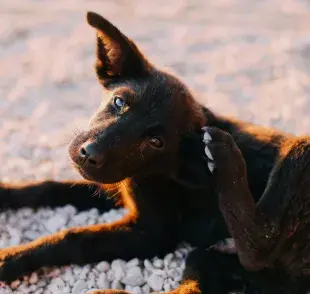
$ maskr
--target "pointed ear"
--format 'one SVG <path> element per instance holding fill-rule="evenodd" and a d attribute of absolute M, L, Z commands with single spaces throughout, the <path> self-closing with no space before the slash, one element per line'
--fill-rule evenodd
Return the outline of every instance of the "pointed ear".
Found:
<path fill-rule="evenodd" d="M 116 79 L 137 76 L 150 71 L 151 67 L 148 61 L 144 57 L 135 44 L 128 38 L 124 35 L 113 25 L 103 17 L 93 12 L 87 12 L 87 20 L 88 24 L 97 30 L 97 54 L 96 69 L 99 79 L 103 81 L 103 83 L 110 82 Z"/>
<path fill-rule="evenodd" d="M 204 155 L 204 145 L 202 141 L 203 135 L 201 134 L 191 134 L 181 139 L 179 151 L 179 161 L 180 163 L 179 168 L 175 176 L 175 180 L 180 183 L 192 189 L 197 189 L 202 188 L 207 186 L 211 180 L 211 174 L 208 168 L 206 159 Z"/>

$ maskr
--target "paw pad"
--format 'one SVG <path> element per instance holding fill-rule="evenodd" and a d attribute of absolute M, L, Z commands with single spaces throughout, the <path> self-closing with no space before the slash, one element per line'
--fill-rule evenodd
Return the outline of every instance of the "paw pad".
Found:
<path fill-rule="evenodd" d="M 213 161 L 214 159 L 210 150 L 208 146 L 208 144 L 212 141 L 212 137 L 211 136 L 208 132 L 208 128 L 207 127 L 203 127 L 202 130 L 204 131 L 203 140 L 203 141 L 205 145 L 205 153 L 209 160 L 210 160 L 207 165 L 210 172 L 213 173 L 215 168 L 215 163 Z"/>

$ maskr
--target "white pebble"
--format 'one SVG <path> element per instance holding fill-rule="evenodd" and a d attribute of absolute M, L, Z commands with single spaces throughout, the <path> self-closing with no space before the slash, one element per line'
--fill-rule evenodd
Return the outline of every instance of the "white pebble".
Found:
<path fill-rule="evenodd" d="M 141 294 L 142 292 L 140 287 L 139 286 L 135 286 L 132 291 L 132 293 L 137 294 Z"/>
<path fill-rule="evenodd" d="M 34 240 L 40 236 L 39 232 L 31 230 L 28 230 L 23 232 L 23 237 L 28 239 L 30 240 Z"/>
<path fill-rule="evenodd" d="M 161 276 L 154 274 L 152 274 L 148 279 L 148 281 L 147 282 L 150 287 L 155 291 L 161 291 L 163 287 L 164 282 L 164 278 Z"/>
<path fill-rule="evenodd" d="M 111 280 L 111 282 L 115 280 L 115 274 L 113 269 L 110 269 L 107 273 L 107 277 L 110 282 Z"/>
<path fill-rule="evenodd" d="M 179 250 L 175 251 L 175 256 L 180 259 L 184 258 L 183 257 L 183 253 Z"/>
<path fill-rule="evenodd" d="M 145 268 L 147 268 L 149 270 L 153 270 L 153 266 L 151 262 L 150 261 L 146 259 L 145 261 L 144 259 L 144 264 Z"/>
<path fill-rule="evenodd" d="M 83 290 L 87 289 L 87 285 L 85 281 L 81 280 L 79 280 L 74 286 L 72 290 L 72 294 L 81 294 L 82 290 Z"/>
<path fill-rule="evenodd" d="M 111 265 L 111 267 L 114 272 L 114 279 L 119 280 L 123 279 L 125 276 L 125 270 L 126 262 L 122 261 L 124 260 L 114 260 Z"/>
<path fill-rule="evenodd" d="M 122 279 L 122 283 L 132 286 L 140 286 L 144 284 L 145 282 L 141 269 L 139 267 L 135 266 L 136 267 L 129 268 L 126 273 L 125 277 Z"/>
<path fill-rule="evenodd" d="M 131 293 L 133 292 L 133 287 L 129 285 L 126 285 L 125 287 L 125 291 Z"/>
<path fill-rule="evenodd" d="M 129 268 L 136 266 L 140 265 L 139 264 L 139 259 L 137 258 L 135 258 L 133 259 L 128 262 L 127 261 L 126 267 Z"/>
<path fill-rule="evenodd" d="M 98 286 L 102 289 L 109 289 L 110 287 L 110 283 L 105 273 L 101 273 L 99 276 L 98 280 L 97 281 Z"/>
<path fill-rule="evenodd" d="M 159 268 L 163 268 L 164 264 L 163 260 L 161 259 L 155 259 L 153 263 L 154 267 Z"/>
<path fill-rule="evenodd" d="M 110 270 L 110 264 L 108 262 L 104 261 L 100 262 L 99 264 L 97 264 L 96 268 L 100 271 L 106 272 Z"/>
<path fill-rule="evenodd" d="M 182 274 L 180 275 L 180 274 L 174 277 L 174 281 L 179 282 L 182 280 L 183 276 Z"/>
<path fill-rule="evenodd" d="M 52 233 L 55 232 L 64 226 L 67 222 L 67 219 L 62 215 L 58 214 L 49 219 L 45 222 L 44 223 L 45 228 L 50 232 Z"/>
<path fill-rule="evenodd" d="M 171 291 L 172 289 L 172 287 L 170 283 L 165 283 L 163 287 L 165 292 Z"/>
<path fill-rule="evenodd" d="M 179 274 L 175 268 L 171 268 L 173 269 L 169 269 L 167 273 L 169 277 L 173 278 L 173 279 L 179 275 Z"/>
<path fill-rule="evenodd" d="M 21 281 L 20 280 L 16 280 L 12 282 L 10 286 L 11 286 L 12 289 L 16 289 L 21 283 Z"/>
<path fill-rule="evenodd" d="M 150 292 L 150 288 L 148 284 L 145 284 L 142 288 L 142 292 L 145 294 L 149 294 Z"/>
<path fill-rule="evenodd" d="M 167 254 L 164 259 L 164 264 L 167 268 L 168 267 L 173 258 L 173 254 L 171 253 L 169 254 Z"/>
<path fill-rule="evenodd" d="M 167 275 L 165 270 L 159 269 L 154 269 L 153 272 L 154 274 L 159 275 L 165 277 L 167 276 L 165 275 Z"/>
<path fill-rule="evenodd" d="M 32 284 L 37 284 L 38 282 L 38 275 L 36 273 L 32 273 L 29 279 L 29 283 Z"/>
<path fill-rule="evenodd" d="M 171 268 L 169 269 L 173 268 L 177 268 L 178 267 L 178 263 L 176 261 L 172 261 L 168 264 L 168 268 Z"/>
<path fill-rule="evenodd" d="M 120 268 L 125 268 L 126 264 L 126 262 L 120 259 L 115 259 L 117 260 L 113 260 L 111 264 L 111 268 L 114 270 Z"/>
<path fill-rule="evenodd" d="M 121 281 L 115 280 L 111 283 L 111 288 L 114 289 L 121 289 L 119 290 L 123 289 L 123 287 L 120 282 Z"/>

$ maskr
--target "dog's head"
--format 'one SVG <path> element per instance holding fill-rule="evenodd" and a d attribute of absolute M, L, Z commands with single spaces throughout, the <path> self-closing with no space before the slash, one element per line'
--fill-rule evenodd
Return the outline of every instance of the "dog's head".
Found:
<path fill-rule="evenodd" d="M 80 134 L 74 139 L 69 148 L 70 155 L 78 170 L 85 178 L 102 183 L 114 183 L 132 176 L 145 176 L 152 174 L 171 173 L 178 163 L 179 144 L 183 135 L 191 131 L 200 129 L 204 122 L 202 107 L 195 101 L 186 86 L 175 77 L 157 69 L 144 57 L 135 44 L 108 21 L 96 13 L 90 12 L 87 15 L 87 22 L 97 30 L 97 57 L 95 66 L 98 78 L 105 92 L 100 107 L 91 120 L 89 130 Z"/>

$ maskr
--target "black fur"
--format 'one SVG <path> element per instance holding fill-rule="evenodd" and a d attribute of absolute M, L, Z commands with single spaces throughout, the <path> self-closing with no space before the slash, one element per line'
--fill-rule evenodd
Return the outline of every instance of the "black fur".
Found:
<path fill-rule="evenodd" d="M 59 266 L 72 263 L 82 264 L 118 258 L 127 259 L 135 257 L 144 258 L 163 255 L 173 250 L 179 242 L 186 241 L 198 248 L 189 257 L 184 280 L 189 280 L 174 292 L 187 293 L 225 293 L 229 290 L 239 289 L 248 283 L 251 293 L 256 293 L 256 274 L 250 275 L 241 265 L 236 255 L 229 256 L 212 250 L 205 250 L 218 241 L 230 236 L 225 220 L 230 224 L 230 220 L 222 216 L 219 204 L 218 190 L 222 177 L 213 175 L 206 169 L 201 127 L 207 124 L 229 133 L 239 148 L 246 163 L 248 186 L 255 201 L 259 201 L 267 185 L 271 188 L 279 176 L 277 169 L 279 161 L 283 158 L 282 147 L 296 139 L 276 131 L 259 127 L 232 119 L 217 116 L 197 103 L 186 86 L 175 77 L 157 69 L 144 57 L 131 40 L 124 36 L 117 28 L 95 13 L 87 13 L 88 23 L 97 30 L 97 55 L 96 68 L 99 80 L 106 92 L 106 100 L 93 117 L 89 130 L 79 134 L 70 146 L 69 153 L 79 172 L 97 188 L 102 190 L 101 194 L 117 193 L 116 204 L 129 208 L 129 214 L 119 221 L 111 224 L 101 224 L 64 230 L 49 236 L 40 238 L 30 243 L 0 250 L 0 280 L 7 282 L 44 266 Z M 11 208 L 48 206 L 53 207 L 70 203 L 81 210 L 97 207 L 105 212 L 115 205 L 108 197 L 94 198 L 85 183 L 50 182 L 30 183 L 22 186 L 0 185 L 0 208 Z M 274 216 L 283 216 L 287 205 L 285 193 L 291 193 L 293 186 L 287 191 L 284 186 L 280 193 L 272 189 L 273 197 L 263 197 L 260 203 Z M 239 159 L 235 156 L 229 157 L 223 148 L 213 151 L 219 165 L 222 154 L 227 166 L 233 166 Z M 126 105 L 119 110 L 114 104 L 114 97 L 121 97 Z M 228 181 L 235 177 L 235 173 L 221 174 Z M 289 185 L 291 177 L 278 178 Z M 269 277 L 269 272 L 258 277 Z M 302 172 L 307 167 L 302 164 Z M 216 169 L 223 170 L 221 164 Z M 154 145 L 154 140 L 161 145 Z"/>

